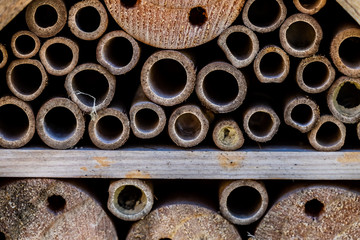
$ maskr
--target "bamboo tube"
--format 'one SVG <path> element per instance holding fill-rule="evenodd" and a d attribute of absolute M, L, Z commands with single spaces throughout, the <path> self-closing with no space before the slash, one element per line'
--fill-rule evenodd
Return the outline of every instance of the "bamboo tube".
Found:
<path fill-rule="evenodd" d="M 185 240 L 203 239 L 212 240 L 216 240 L 220 239 L 225 240 L 241 240 L 241 238 L 235 227 L 228 222 L 215 211 L 201 206 L 195 202 L 185 203 L 177 202 L 160 207 L 153 211 L 143 219 L 139 221 L 132 226 L 126 239 L 129 240 L 136 239 L 143 240 L 147 239 L 152 240 L 176 240 L 180 239 Z"/>
<path fill-rule="evenodd" d="M 193 105 L 183 105 L 183 106 L 176 108 L 171 115 L 169 119 L 168 128 L 168 132 L 170 137 L 175 144 L 181 147 L 192 147 L 197 145 L 202 142 L 205 138 L 207 134 L 209 127 L 209 116 L 202 111 L 199 106 Z"/>
<path fill-rule="evenodd" d="M 241 25 L 235 25 L 237 26 L 232 26 L 225 30 L 219 37 L 217 43 L 233 66 L 240 68 L 245 67 L 251 64 L 259 50 L 259 41 L 256 35 L 253 31 L 246 27 Z"/>
<path fill-rule="evenodd" d="M 18 148 L 22 147 L 28 143 L 32 138 L 35 132 L 35 119 L 34 114 L 30 106 L 26 103 L 14 97 L 7 96 L 0 98 L 0 146 L 6 148 Z"/>
<path fill-rule="evenodd" d="M 95 116 L 91 118 L 88 128 L 88 131 L 90 138 L 94 145 L 101 149 L 111 150 L 116 149 L 124 145 L 128 139 L 130 134 L 130 123 L 124 107 L 120 106 L 113 106 L 108 108 L 100 110 Z"/>
<path fill-rule="evenodd" d="M 181 103 L 187 99 L 193 91 L 195 85 L 196 75 L 194 63 L 185 55 L 179 52 L 170 50 L 164 50 L 155 53 L 148 58 L 143 66 L 141 73 L 141 85 L 146 96 L 152 101 L 160 105 L 167 106 L 173 106 Z"/>
<path fill-rule="evenodd" d="M 294 96 L 287 100 L 285 105 L 284 112 L 284 122 L 288 125 L 298 130 L 303 133 L 307 132 L 313 129 L 320 117 L 320 110 L 318 105 L 314 101 L 307 97 L 303 96 Z"/>
<path fill-rule="evenodd" d="M 338 70 L 342 73 L 351 77 L 360 77 L 360 57 L 359 59 L 360 49 L 359 45 L 360 41 L 360 28 L 356 27 L 357 28 L 345 28 L 338 32 L 333 39 L 331 43 L 330 50 L 330 54 L 334 64 Z"/>
<path fill-rule="evenodd" d="M 214 1 L 200 0 L 195 2 L 181 0 L 156 2 L 142 1 L 104 0 L 111 14 L 120 27 L 136 39 L 151 46 L 163 49 L 184 49 L 198 46 L 215 38 L 228 27 L 232 24 L 239 14 L 245 1 L 243 0 L 222 0 Z"/>
<path fill-rule="evenodd" d="M 8 60 L 8 54 L 6 48 L 3 44 L 0 44 L 0 69 L 4 67 L 5 67 L 6 64 Z"/>
<path fill-rule="evenodd" d="M 265 142 L 269 141 L 274 137 L 277 132 L 280 125 L 280 119 L 272 108 L 264 104 L 260 104 L 252 107 L 246 110 L 244 115 L 243 126 L 246 133 L 252 140 L 259 142 Z"/>
<path fill-rule="evenodd" d="M 117 217 L 125 221 L 136 221 L 142 219 L 147 215 L 148 215 L 152 208 L 154 200 L 153 189 L 151 184 L 142 180 L 134 179 L 121 179 L 123 180 L 116 181 L 110 184 L 109 189 L 109 196 L 107 205 L 109 210 Z"/>
<path fill-rule="evenodd" d="M 336 80 L 331 87 L 328 92 L 327 99 L 327 103 L 330 110 L 335 117 L 339 120 L 345 123 L 355 123 L 359 122 L 360 118 L 360 96 L 359 98 L 360 90 L 360 78 L 352 78 L 343 76 Z"/>
<path fill-rule="evenodd" d="M 295 57 L 303 58 L 305 57 L 309 57 L 317 53 L 323 36 L 322 28 L 316 20 L 316 19 L 306 14 L 298 13 L 300 14 L 295 14 L 286 19 L 280 28 L 280 42 L 284 50 L 289 54 Z"/>
<path fill-rule="evenodd" d="M 103 66 L 108 69 L 109 72 L 115 75 L 119 75 L 124 74 L 128 72 L 134 68 L 138 62 L 140 57 L 140 48 L 137 42 L 129 35 L 123 31 L 118 30 L 107 33 L 104 37 L 101 38 L 97 46 L 96 53 L 96 57 L 98 62 Z"/>
<path fill-rule="evenodd" d="M 360 121 L 357 125 L 357 128 L 356 129 L 358 138 L 360 141 Z"/>
<path fill-rule="evenodd" d="M 334 81 L 336 73 L 330 62 L 326 57 L 322 56 L 312 56 L 302 60 L 299 64 L 296 71 L 296 80 L 299 87 L 304 91 L 308 93 L 312 93 L 313 94 L 322 92 L 328 89 Z"/>
<path fill-rule="evenodd" d="M 265 185 L 261 182 L 250 180 L 238 180 L 236 181 L 227 181 L 222 183 L 219 189 L 219 199 L 220 211 L 223 216 L 233 224 L 243 225 L 247 225 L 252 223 L 256 221 L 261 218 L 264 214 L 267 208 L 269 199 Z"/>
<path fill-rule="evenodd" d="M 132 105 L 130 109 L 130 122 L 132 131 L 136 137 L 144 139 L 152 138 L 158 136 L 162 132 L 165 127 L 166 123 L 166 116 L 163 108 L 156 104 L 150 101 L 145 95 L 141 87 L 139 87 L 134 97 Z"/>
<path fill-rule="evenodd" d="M 37 132 L 42 141 L 47 145 L 52 148 L 59 149 L 67 149 L 75 146 L 78 142 L 83 136 L 85 129 L 85 120 L 81 111 L 75 103 L 66 98 L 60 98 L 56 97 L 44 103 L 39 110 L 36 119 L 36 126 Z"/>
<path fill-rule="evenodd" d="M 227 113 L 235 110 L 241 105 L 245 98 L 247 91 L 247 84 L 244 75 L 240 71 L 230 64 L 223 62 L 214 62 L 207 65 L 199 71 L 197 78 L 196 88 L 195 86 L 196 93 L 201 103 L 210 110 L 216 113 Z"/>
<path fill-rule="evenodd" d="M 326 185 L 313 185 L 315 186 L 303 187 L 284 195 L 281 199 L 276 202 L 261 221 L 255 232 L 255 239 L 360 239 L 359 227 L 360 205 L 360 198 L 358 193 L 341 187 Z"/>
<path fill-rule="evenodd" d="M 344 144 L 346 135 L 346 129 L 345 125 L 334 117 L 330 115 L 321 116 L 316 125 L 309 133 L 308 136 L 309 141 L 313 148 L 319 151 L 336 151 L 341 149 Z"/>
<path fill-rule="evenodd" d="M 77 37 L 83 40 L 93 40 L 97 39 L 103 35 L 107 28 L 108 24 L 108 18 L 106 10 L 99 0 L 86 0 L 85 1 L 81 1 L 73 5 L 70 10 L 68 20 L 68 25 L 72 33 Z"/>
<path fill-rule="evenodd" d="M 115 92 L 115 88 L 116 80 L 114 76 L 108 72 L 105 68 L 100 65 L 91 63 L 87 63 L 78 66 L 70 73 L 67 75 L 65 83 L 65 88 L 67 92 L 70 97 L 79 107 L 83 111 L 87 113 L 96 113 L 96 111 L 100 110 L 107 107 L 112 100 Z"/>
<path fill-rule="evenodd" d="M 78 62 L 79 54 L 79 48 L 77 44 L 73 41 L 67 38 L 61 37 L 54 37 L 54 38 L 47 40 L 42 46 L 40 50 L 39 54 L 41 61 L 49 74 L 57 76 L 62 76 L 67 74 L 71 72 L 76 66 Z"/>
<path fill-rule="evenodd" d="M 29 4 L 27 8 L 25 17 L 28 28 L 34 33 L 38 36 L 42 38 L 48 38 L 54 36 L 62 30 L 66 23 L 67 19 L 67 10 L 65 5 L 62 0 L 34 0 Z"/>
<path fill-rule="evenodd" d="M 326 4 L 327 0 L 304 0 L 293 0 L 293 2 L 295 6 L 300 12 L 311 15 L 315 14 L 321 10 Z"/>
<path fill-rule="evenodd" d="M 216 123 L 214 129 L 213 128 L 212 138 L 216 146 L 220 149 L 226 151 L 233 151 L 238 149 L 242 147 L 244 143 L 244 137 L 242 132 L 237 123 L 233 119 L 223 118 Z"/>
<path fill-rule="evenodd" d="M 290 67 L 290 61 L 289 57 L 284 50 L 274 45 L 270 45 L 263 48 L 257 55 L 254 61 L 254 71 L 259 81 L 263 83 L 282 83 L 287 77 L 289 73 Z"/>
<path fill-rule="evenodd" d="M 83 239 L 118 240 L 116 230 L 112 222 L 100 205 L 83 190 L 74 186 L 74 185 L 57 180 L 45 179 L 26 179 L 14 181 L 0 188 L 0 215 L 2 216 L 0 220 L 0 232 L 5 239 L 67 239 L 78 240 Z"/>
<path fill-rule="evenodd" d="M 17 97 L 24 101 L 31 101 L 37 98 L 42 93 L 46 86 L 48 81 L 48 77 L 46 72 L 42 64 L 38 60 L 30 59 L 19 59 L 11 62 L 7 70 L 6 77 L 6 81 L 9 88 L 12 93 Z"/>
<path fill-rule="evenodd" d="M 243 21 L 246 26 L 254 31 L 261 33 L 266 33 L 271 32 L 278 28 L 284 21 L 286 17 L 287 13 L 287 9 L 283 1 L 284 0 L 248 0 L 245 5 L 243 10 L 242 17 Z"/>
<path fill-rule="evenodd" d="M 31 58 L 35 56 L 38 52 L 40 48 L 40 41 L 38 37 L 32 32 L 28 31 L 18 31 L 12 36 L 11 41 L 11 48 L 13 53 L 15 57 L 20 58 Z"/>

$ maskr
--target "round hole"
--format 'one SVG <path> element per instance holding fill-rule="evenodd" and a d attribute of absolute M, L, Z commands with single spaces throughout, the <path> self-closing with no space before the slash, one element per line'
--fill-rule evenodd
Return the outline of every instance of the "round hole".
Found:
<path fill-rule="evenodd" d="M 306 66 L 303 71 L 303 80 L 306 85 L 312 88 L 322 87 L 321 86 L 328 80 L 329 76 L 329 70 L 327 66 L 324 63 L 315 61 L 317 62 L 312 62 L 307 65 Z"/>
<path fill-rule="evenodd" d="M 230 103 L 235 100 L 238 95 L 239 91 L 239 87 L 236 78 L 231 74 L 225 71 L 216 70 L 207 74 L 203 81 L 203 85 L 204 93 L 207 99 L 213 103 L 219 105 L 226 105 Z"/>
<path fill-rule="evenodd" d="M 15 141 L 21 139 L 26 133 L 29 127 L 29 120 L 24 110 L 17 106 L 12 104 L 8 104 L 0 107 L 0 136 L 5 139 L 9 141 Z"/>
<path fill-rule="evenodd" d="M 300 3 L 302 7 L 306 8 L 307 9 L 312 9 L 319 5 L 320 0 L 299 0 Z"/>
<path fill-rule="evenodd" d="M 253 44 L 251 38 L 246 34 L 242 32 L 234 32 L 229 35 L 226 40 L 226 43 L 229 49 L 234 56 L 239 60 L 243 60 L 249 58 L 253 50 Z"/>
<path fill-rule="evenodd" d="M 158 126 L 159 122 L 159 117 L 155 111 L 151 109 L 145 108 L 138 111 L 135 116 L 135 123 L 138 129 L 139 129 L 144 132 L 151 132 Z"/>
<path fill-rule="evenodd" d="M 300 104 L 296 106 L 295 106 L 292 111 L 291 114 L 291 119 L 296 123 L 303 126 L 310 124 L 313 118 L 313 113 L 312 109 L 309 105 L 305 104 Z"/>
<path fill-rule="evenodd" d="M 189 17 L 189 22 L 193 25 L 197 26 L 201 26 L 206 23 L 208 16 L 207 18 L 207 13 L 205 9 L 201 7 L 195 7 L 190 10 Z"/>
<path fill-rule="evenodd" d="M 260 208 L 261 206 L 262 199 L 260 194 L 257 190 L 252 187 L 245 186 L 241 186 L 233 190 L 229 195 L 227 199 L 227 207 L 231 214 L 237 217 L 238 218 L 248 218 L 255 214 Z"/>
<path fill-rule="evenodd" d="M 59 70 L 60 70 L 64 69 L 70 65 L 73 58 L 73 54 L 71 49 L 66 45 L 61 43 L 55 43 L 51 45 L 46 49 L 46 57 L 48 61 L 52 68 Z"/>
<path fill-rule="evenodd" d="M 153 64 L 150 71 L 150 85 L 153 91 L 158 95 L 164 97 L 174 97 L 180 94 L 186 86 L 187 76 L 186 72 L 184 68 L 178 61 L 171 59 L 162 59 Z"/>
<path fill-rule="evenodd" d="M 122 208 L 126 210 L 135 210 L 136 206 L 140 204 L 142 199 L 143 193 L 140 189 L 134 186 L 130 185 L 126 185 L 121 191 L 118 196 L 118 205 Z"/>
<path fill-rule="evenodd" d="M 190 113 L 187 113 L 180 115 L 177 119 L 175 123 L 175 130 L 178 136 L 183 139 L 186 140 L 192 140 L 196 138 L 197 138 L 201 131 L 201 123 L 199 119 L 194 114 Z"/>
<path fill-rule="evenodd" d="M 46 115 L 44 119 L 44 128 L 45 132 L 53 138 L 57 139 L 58 141 L 62 141 L 66 140 L 72 136 L 76 130 L 77 126 L 77 121 L 74 115 L 69 109 L 62 107 L 55 107 L 50 110 Z"/>
<path fill-rule="evenodd" d="M 324 146 L 331 146 L 335 145 L 340 141 L 341 137 L 341 133 L 339 128 L 335 123 L 331 122 L 325 122 L 325 123 L 321 125 L 317 132 L 316 137 L 317 142 L 321 145 Z"/>
<path fill-rule="evenodd" d="M 280 18 L 281 10 L 279 4 L 274 0 L 255 0 L 251 5 L 248 11 L 248 17 L 250 22 L 254 25 L 260 27 L 267 27 L 273 25 Z"/>
<path fill-rule="evenodd" d="M 58 20 L 58 16 L 57 12 L 52 6 L 48 5 L 42 5 L 38 7 L 35 13 L 35 21 L 38 26 L 42 28 L 46 28 L 54 26 Z"/>
<path fill-rule="evenodd" d="M 62 196 L 58 195 L 53 195 L 49 197 L 48 196 L 47 202 L 48 200 L 48 207 L 52 212 L 57 213 L 65 209 L 66 201 Z"/>
<path fill-rule="evenodd" d="M 101 18 L 99 13 L 96 8 L 95 8 L 91 6 L 86 6 L 88 7 L 81 8 L 77 13 L 75 17 L 75 21 L 79 29 L 80 29 L 85 32 L 93 32 L 97 30 L 100 25 L 101 21 Z"/>
<path fill-rule="evenodd" d="M 360 38 L 358 37 L 351 37 L 346 39 L 341 43 L 341 44 L 339 48 L 339 55 L 343 63 L 350 68 L 359 69 L 360 67 Z"/>
<path fill-rule="evenodd" d="M 0 232 L 0 240 L 6 240 L 6 235 L 2 232 Z"/>
<path fill-rule="evenodd" d="M 309 216 L 310 217 L 314 218 L 318 218 L 320 215 L 324 210 L 324 204 L 317 199 L 313 199 L 307 202 L 306 201 L 305 208 L 305 214 Z"/>
<path fill-rule="evenodd" d="M 297 22 L 292 23 L 289 27 L 286 32 L 286 38 L 290 46 L 295 49 L 301 50 L 305 50 L 311 47 L 315 40 L 316 34 L 314 29 L 309 23 L 301 21 L 297 21 Z"/>
<path fill-rule="evenodd" d="M 40 87 L 42 82 L 42 75 L 40 69 L 34 65 L 30 64 L 20 64 L 16 66 L 15 66 L 12 72 L 12 76 L 11 81 L 16 91 L 24 95 L 30 95 L 37 91 Z"/>
<path fill-rule="evenodd" d="M 250 130 L 254 135 L 259 137 L 263 137 L 267 136 L 270 132 L 274 124 L 274 123 L 269 113 L 265 112 L 259 112 L 256 112 L 250 117 L 249 122 L 249 128 Z"/>
<path fill-rule="evenodd" d="M 123 67 L 129 64 L 133 56 L 133 47 L 129 40 L 123 37 L 116 37 L 108 41 L 104 47 L 104 56 L 106 60 L 106 61 L 110 63 L 116 67 Z"/>
<path fill-rule="evenodd" d="M 338 104 L 348 109 L 358 107 L 360 104 L 360 89 L 354 84 L 350 82 L 345 82 L 341 87 L 338 93 L 336 100 Z"/>
<path fill-rule="evenodd" d="M 285 64 L 283 59 L 281 55 L 275 52 L 269 52 L 263 56 L 260 62 L 260 71 L 264 77 L 269 78 L 273 78 L 280 77 L 283 73 L 285 68 Z"/>
<path fill-rule="evenodd" d="M 117 117 L 109 115 L 107 115 L 98 120 L 96 127 L 97 135 L 104 141 L 110 143 L 116 141 L 121 135 L 123 131 L 123 125 L 121 121 Z"/>
<path fill-rule="evenodd" d="M 15 47 L 18 52 L 23 55 L 26 55 L 31 53 L 35 48 L 35 41 L 31 36 L 27 35 L 21 35 L 17 37 L 15 41 Z"/>
<path fill-rule="evenodd" d="M 137 0 L 121 0 L 121 5 L 126 8 L 131 8 L 135 6 L 137 2 Z"/>

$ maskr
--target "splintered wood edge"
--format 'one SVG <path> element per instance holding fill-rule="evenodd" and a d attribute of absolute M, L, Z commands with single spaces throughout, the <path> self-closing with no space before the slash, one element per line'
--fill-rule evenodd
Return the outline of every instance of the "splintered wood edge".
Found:
<path fill-rule="evenodd" d="M 0 30 L 1 30 L 15 17 L 33 0 L 0 0 Z"/>
<path fill-rule="evenodd" d="M 360 0 L 336 0 L 360 25 Z"/>

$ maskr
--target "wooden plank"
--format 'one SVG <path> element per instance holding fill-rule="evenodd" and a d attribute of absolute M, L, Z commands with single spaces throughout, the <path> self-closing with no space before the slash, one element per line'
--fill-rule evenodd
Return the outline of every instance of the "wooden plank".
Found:
<path fill-rule="evenodd" d="M 337 0 L 337 2 L 353 17 L 360 25 L 360 0 Z"/>
<path fill-rule="evenodd" d="M 202 149 L 189 151 L 178 149 L 126 149 L 119 151 L 108 151 L 91 149 L 71 150 L 30 149 L 10 150 L 0 150 L 0 177 L 44 177 L 67 178 L 133 178 L 174 179 L 310 179 L 314 180 L 321 179 L 335 180 L 344 179 L 352 180 L 360 179 L 360 152 L 349 151 L 331 152 L 318 152 L 311 150 L 286 150 L 278 149 L 267 151 L 247 151 L 225 152 L 209 149 Z"/>
<path fill-rule="evenodd" d="M 33 0 L 0 0 L 0 30 L 1 30 L 18 14 Z"/>

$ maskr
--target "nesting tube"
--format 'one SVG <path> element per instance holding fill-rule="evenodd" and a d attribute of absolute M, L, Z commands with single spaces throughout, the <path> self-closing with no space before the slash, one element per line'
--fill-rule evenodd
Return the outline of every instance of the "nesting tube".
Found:
<path fill-rule="evenodd" d="M 152 101 L 160 105 L 167 106 L 172 106 L 181 103 L 187 99 L 193 91 L 195 85 L 196 75 L 194 63 L 185 55 L 177 51 L 168 50 L 164 50 L 155 53 L 148 58 L 143 66 L 141 73 L 141 85 L 146 96 Z"/>
<path fill-rule="evenodd" d="M 46 86 L 48 81 L 48 77 L 46 72 L 42 64 L 38 60 L 30 59 L 19 59 L 11 62 L 7 70 L 6 77 L 6 81 L 9 88 L 12 93 L 19 98 L 24 101 L 31 101 L 35 99 L 42 93 Z"/>
<path fill-rule="evenodd" d="M 311 99 L 307 97 L 303 96 L 293 96 L 286 102 L 284 110 L 284 120 L 286 124 L 298 130 L 303 133 L 307 132 L 313 129 L 315 125 L 320 117 L 320 110 L 318 105 Z"/>
<path fill-rule="evenodd" d="M 244 137 L 242 132 L 237 122 L 232 119 L 229 118 L 225 118 L 218 121 L 217 122 L 213 130 L 212 137 L 215 144 L 219 149 L 226 151 L 233 151 L 238 149 L 242 147 L 244 143 Z"/>
<path fill-rule="evenodd" d="M 2 44 L 0 44 L 0 69 L 4 67 L 6 64 L 8 60 L 8 53 L 5 46 Z"/>
<path fill-rule="evenodd" d="M 355 77 L 360 77 L 360 28 L 344 28 L 338 32 L 332 40 L 330 48 L 330 54 L 334 64 L 339 71 L 344 74 L 348 76 Z"/>
<path fill-rule="evenodd" d="M 331 87 L 328 92 L 327 99 L 327 103 L 330 110 L 335 117 L 339 120 L 345 123 L 357 123 L 360 119 L 360 96 L 359 98 L 360 90 L 360 78 L 354 78 L 343 76 L 336 80 Z"/>
<path fill-rule="evenodd" d="M 312 0 L 308 1 L 300 0 L 293 0 L 293 2 L 295 6 L 300 12 L 311 15 L 315 14 L 321 10 L 326 4 L 327 0 Z"/>
<path fill-rule="evenodd" d="M 168 132 L 170 137 L 175 144 L 181 147 L 192 147 L 197 145 L 204 140 L 207 134 L 209 127 L 209 116 L 201 110 L 201 108 L 196 105 L 185 105 L 175 109 L 171 115 L 169 119 L 168 128 Z"/>
<path fill-rule="evenodd" d="M 132 131 L 136 137 L 144 139 L 152 138 L 158 136 L 162 132 L 165 127 L 166 123 L 166 116 L 164 111 L 162 107 L 150 101 L 145 95 L 141 87 L 139 87 L 136 93 L 129 113 L 130 115 L 130 122 Z"/>
<path fill-rule="evenodd" d="M 110 103 L 114 97 L 116 81 L 115 77 L 104 68 L 100 65 L 91 63 L 87 63 L 78 66 L 70 73 L 66 76 L 65 87 L 67 92 L 70 97 L 79 107 L 83 111 L 87 113 L 94 113 L 97 111 L 107 107 Z"/>
<path fill-rule="evenodd" d="M 255 141 L 260 142 L 265 142 L 269 141 L 274 137 L 278 130 L 280 125 L 280 120 L 278 116 L 275 112 L 271 107 L 264 104 L 260 104 L 249 108 L 245 112 L 243 120 L 243 126 L 245 131 L 249 138 Z"/>
<path fill-rule="evenodd" d="M 19 148 L 27 144 L 32 138 L 35 132 L 35 119 L 33 111 L 30 106 L 26 103 L 14 97 L 7 96 L 0 98 L 0 146 L 7 148 Z"/>
<path fill-rule="evenodd" d="M 47 145 L 52 148 L 59 149 L 67 149 L 75 146 L 78 142 L 83 136 L 85 129 L 85 120 L 83 115 L 81 111 L 75 103 L 66 98 L 55 97 L 48 101 L 43 104 L 39 110 L 36 119 L 36 126 L 37 132 L 42 141 Z"/>
<path fill-rule="evenodd" d="M 134 68 L 138 62 L 140 57 L 140 49 L 139 45 L 134 38 L 129 35 L 123 31 L 117 30 L 119 31 L 113 31 L 107 34 L 101 38 L 97 46 L 96 53 L 96 57 L 98 62 L 103 66 L 108 69 L 109 72 L 115 75 L 119 75 L 124 74 L 128 72 Z"/>
<path fill-rule="evenodd" d="M 328 89 L 331 85 L 335 79 L 336 72 L 331 63 L 326 57 L 322 56 L 311 56 L 311 57 L 303 59 L 299 64 L 296 71 L 296 80 L 299 87 L 304 91 L 308 93 L 312 93 L 313 94 L 322 92 Z"/>
<path fill-rule="evenodd" d="M 251 64 L 259 50 L 259 41 L 255 33 L 247 27 L 239 25 L 235 25 L 237 26 L 232 26 L 225 30 L 219 37 L 217 43 L 233 66 L 237 68 L 242 68 L 247 66 Z"/>
<path fill-rule="evenodd" d="M 91 119 L 88 127 L 88 131 L 90 138 L 94 145 L 101 149 L 111 150 L 116 149 L 124 145 L 128 139 L 130 134 L 130 123 L 124 107 L 120 106 L 114 106 L 98 111 Z"/>
<path fill-rule="evenodd" d="M 87 0 L 85 1 L 81 1 L 73 5 L 70 10 L 68 20 L 68 25 L 72 33 L 77 37 L 83 40 L 93 40 L 97 39 L 103 35 L 107 28 L 108 24 L 108 16 L 106 10 L 99 0 Z"/>
<path fill-rule="evenodd" d="M 242 17 L 243 21 L 246 26 L 254 31 L 261 33 L 266 33 L 271 32 L 278 28 L 284 21 L 286 17 L 287 13 L 287 9 L 283 1 L 284 0 L 248 0 L 245 5 L 243 10 Z"/>
<path fill-rule="evenodd" d="M 42 38 L 48 38 L 54 36 L 62 30 L 66 23 L 67 19 L 67 10 L 65 5 L 62 0 L 35 0 L 30 3 L 27 7 L 25 17 L 27 25 L 31 32 L 35 33 L 38 36 Z"/>
<path fill-rule="evenodd" d="M 225 62 L 214 62 L 207 65 L 199 71 L 197 78 L 196 88 L 195 86 L 196 93 L 201 103 L 210 110 L 216 113 L 226 113 L 236 110 L 243 102 L 247 92 L 247 83 L 243 74 L 235 67 Z"/>
<path fill-rule="evenodd" d="M 266 210 L 269 202 L 267 191 L 263 183 L 251 180 L 240 180 L 236 181 L 230 181 L 222 183 L 219 189 L 219 199 L 220 211 L 223 216 L 232 223 L 240 225 L 247 225 L 256 221 L 261 217 L 262 217 Z"/>
<path fill-rule="evenodd" d="M 48 73 L 57 76 L 62 76 L 67 74 L 71 72 L 76 66 L 78 62 L 79 54 L 79 48 L 77 44 L 73 41 L 67 38 L 61 37 L 56 37 L 46 41 L 42 46 L 39 53 L 41 61 L 46 69 Z"/>
<path fill-rule="evenodd" d="M 287 18 L 280 28 L 280 42 L 284 50 L 292 56 L 300 58 L 309 57 L 317 53 L 323 36 L 322 28 L 319 24 L 316 19 L 306 14 L 299 13 L 291 16 Z"/>
<path fill-rule="evenodd" d="M 263 83 L 281 83 L 285 80 L 289 73 L 290 67 L 290 61 L 289 57 L 284 50 L 274 45 L 270 45 L 263 48 L 257 55 L 254 61 L 254 71 L 259 81 Z"/>
<path fill-rule="evenodd" d="M 344 144 L 346 135 L 346 129 L 345 125 L 334 117 L 330 115 L 321 116 L 316 125 L 309 133 L 308 136 L 309 141 L 313 148 L 319 151 L 336 151 L 341 149 Z"/>
<path fill-rule="evenodd" d="M 107 205 L 109 210 L 118 218 L 127 221 L 136 221 L 142 219 L 147 215 L 148 215 L 152 208 L 154 200 L 153 189 L 151 184 L 142 180 L 134 179 L 121 179 L 123 180 L 116 181 L 110 184 L 109 189 L 109 196 Z"/>
<path fill-rule="evenodd" d="M 40 48 L 40 41 L 38 37 L 33 32 L 27 31 L 19 31 L 14 34 L 11 39 L 11 48 L 13 53 L 15 57 L 20 58 L 31 58 L 35 56 L 38 52 Z"/>

